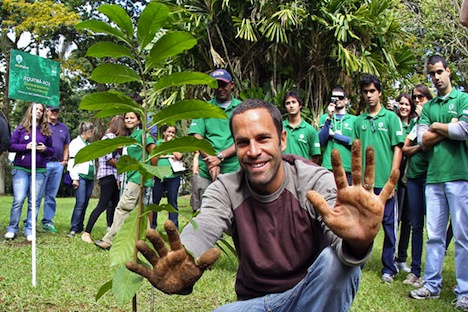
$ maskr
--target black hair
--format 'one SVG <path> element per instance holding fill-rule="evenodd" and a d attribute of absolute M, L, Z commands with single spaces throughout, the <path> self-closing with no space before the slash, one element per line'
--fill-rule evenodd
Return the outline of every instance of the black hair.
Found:
<path fill-rule="evenodd" d="M 305 106 L 304 105 L 304 100 L 300 97 L 299 92 L 294 90 L 289 90 L 291 91 L 287 91 L 283 97 L 282 101 L 283 107 L 285 107 L 285 103 L 288 98 L 291 97 L 295 98 L 301 107 Z"/>
<path fill-rule="evenodd" d="M 427 65 L 434 65 L 439 62 L 441 62 L 445 70 L 447 68 L 447 64 L 446 60 L 442 56 L 434 54 L 435 55 L 430 56 L 427 62 Z"/>
<path fill-rule="evenodd" d="M 426 85 L 422 84 L 417 84 L 413 89 L 412 95 L 414 95 L 414 90 L 416 90 L 420 92 L 422 94 L 429 100 L 430 100 L 434 97 L 433 96 L 429 89 Z"/>
<path fill-rule="evenodd" d="M 345 98 L 348 98 L 348 95 L 346 91 L 341 87 L 338 86 L 332 89 L 332 93 L 335 92 L 342 92 Z"/>
<path fill-rule="evenodd" d="M 365 74 L 361 79 L 359 85 L 360 83 L 360 89 L 362 93 L 363 88 L 366 86 L 373 84 L 379 92 L 381 92 L 382 86 L 380 81 L 377 77 L 377 76 L 370 74 Z"/>

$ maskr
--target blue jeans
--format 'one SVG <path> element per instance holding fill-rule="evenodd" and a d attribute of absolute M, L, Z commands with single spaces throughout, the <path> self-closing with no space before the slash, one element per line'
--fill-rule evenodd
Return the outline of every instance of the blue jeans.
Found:
<path fill-rule="evenodd" d="M 426 185 L 427 227 L 428 239 L 426 243 L 426 254 L 425 273 L 424 277 L 425 285 L 432 293 L 440 293 L 442 281 L 442 270 L 445 252 L 446 236 L 446 232 L 449 215 L 451 215 L 453 234 L 455 245 L 455 265 L 457 285 L 454 291 L 458 299 L 463 296 L 468 296 L 468 265 L 467 267 L 468 252 L 468 181 L 459 180 L 449 182 Z"/>
<path fill-rule="evenodd" d="M 94 180 L 90 180 L 84 179 L 80 177 L 79 180 L 79 185 L 75 192 L 76 201 L 75 205 L 71 219 L 71 227 L 70 231 L 81 232 L 83 231 L 84 224 L 84 219 L 89 201 L 90 196 L 91 196 L 94 185 Z"/>
<path fill-rule="evenodd" d="M 384 231 L 384 242 L 382 252 L 382 262 L 383 266 L 382 273 L 383 274 L 387 273 L 393 276 L 397 274 L 397 269 L 395 263 L 396 241 L 397 236 L 398 216 L 397 197 L 394 191 L 394 196 L 386 201 L 384 210 L 384 214 L 382 224 Z M 377 195 L 381 193 L 382 188 L 375 188 L 373 192 Z"/>
<path fill-rule="evenodd" d="M 408 203 L 407 207 L 409 208 L 411 226 L 412 230 L 412 235 L 411 254 L 412 258 L 411 267 L 411 273 L 412 273 L 419 277 L 421 276 L 421 264 L 423 245 L 423 238 L 424 220 L 426 208 L 425 199 L 425 177 L 421 177 L 414 179 L 408 179 L 407 191 L 410 196 L 407 197 Z"/>
<path fill-rule="evenodd" d="M 13 169 L 12 172 L 13 196 L 13 200 L 10 217 L 10 223 L 7 228 L 7 232 L 11 232 L 17 234 L 22 211 L 22 206 L 27 195 L 28 197 L 28 210 L 26 219 L 24 221 L 24 227 L 23 231 L 25 236 L 32 234 L 32 204 L 31 200 L 30 187 L 32 180 L 32 174 L 23 170 L 17 169 Z M 38 212 L 44 189 L 44 185 L 46 174 L 45 172 L 36 172 L 36 185 L 35 189 L 36 193 L 36 221 L 37 219 Z"/>
<path fill-rule="evenodd" d="M 306 276 L 294 287 L 282 293 L 269 294 L 262 297 L 255 298 L 248 300 L 234 302 L 220 307 L 215 310 L 217 312 L 240 312 L 247 311 L 251 312 L 272 311 L 278 312 L 301 311 L 348 311 L 358 291 L 360 281 L 361 271 L 360 266 L 350 267 L 342 264 L 335 252 L 331 247 L 326 247 L 315 261 L 309 268 Z"/>
<path fill-rule="evenodd" d="M 166 190 L 167 195 L 168 203 L 178 210 L 178 205 L 177 200 L 178 196 L 178 192 L 180 185 L 181 180 L 180 176 L 170 178 L 166 178 L 162 181 L 155 176 L 155 183 L 153 187 L 153 203 L 158 205 Z M 169 218 L 176 226 L 178 229 L 178 213 L 169 212 Z M 152 228 L 157 228 L 157 212 L 153 212 Z"/>
<path fill-rule="evenodd" d="M 45 183 L 44 206 L 44 213 L 42 221 L 42 225 L 49 224 L 53 224 L 52 220 L 55 215 L 56 209 L 56 197 L 58 193 L 61 184 L 64 167 L 60 162 L 47 162 L 47 170 Z"/>

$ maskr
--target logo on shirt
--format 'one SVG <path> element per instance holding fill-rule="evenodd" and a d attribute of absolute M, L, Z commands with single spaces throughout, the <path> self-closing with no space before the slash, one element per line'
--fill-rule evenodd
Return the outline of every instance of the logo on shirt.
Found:
<path fill-rule="evenodd" d="M 361 128 L 364 132 L 367 128 L 367 126 L 363 124 L 361 127 Z"/>

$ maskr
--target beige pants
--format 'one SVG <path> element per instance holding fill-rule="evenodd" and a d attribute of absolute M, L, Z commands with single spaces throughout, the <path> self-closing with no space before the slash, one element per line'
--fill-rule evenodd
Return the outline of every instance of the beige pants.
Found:
<path fill-rule="evenodd" d="M 125 189 L 117 205 L 115 210 L 113 222 L 111 228 L 103 238 L 102 240 L 107 243 L 111 244 L 115 236 L 120 229 L 126 219 L 131 211 L 135 208 L 138 202 L 139 195 L 140 189 L 140 185 L 132 182 L 127 182 L 125 188 Z M 143 197 L 143 201 L 146 206 L 149 203 L 151 194 L 151 187 L 145 187 L 145 196 Z"/>

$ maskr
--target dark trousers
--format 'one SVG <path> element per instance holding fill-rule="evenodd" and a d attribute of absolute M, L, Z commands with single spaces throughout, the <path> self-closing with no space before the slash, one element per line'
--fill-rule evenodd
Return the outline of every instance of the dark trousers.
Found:
<path fill-rule="evenodd" d="M 395 263 L 396 240 L 397 234 L 397 203 L 396 194 L 392 198 L 388 199 L 385 205 L 383 218 L 382 223 L 385 235 L 382 253 L 382 263 L 383 265 L 382 274 L 387 273 L 391 275 L 395 275 L 397 273 L 397 269 Z M 377 195 L 381 193 L 382 188 L 375 188 L 374 191 Z"/>
<path fill-rule="evenodd" d="M 168 203 L 178 210 L 178 205 L 177 201 L 178 193 L 181 181 L 180 176 L 175 177 L 162 179 L 163 181 L 155 177 L 155 183 L 153 187 L 153 203 L 158 205 L 164 194 L 166 191 Z M 170 212 L 169 214 L 169 218 L 176 226 L 178 229 L 178 213 Z M 152 228 L 156 229 L 157 225 L 157 212 L 153 211 Z"/>
<path fill-rule="evenodd" d="M 116 179 L 114 175 L 110 175 L 99 179 L 101 190 L 99 201 L 96 207 L 92 212 L 89 218 L 85 231 L 90 234 L 97 220 L 102 213 L 106 210 L 107 220 L 107 226 L 109 227 L 112 225 L 115 209 L 119 200 L 119 190 Z"/>

